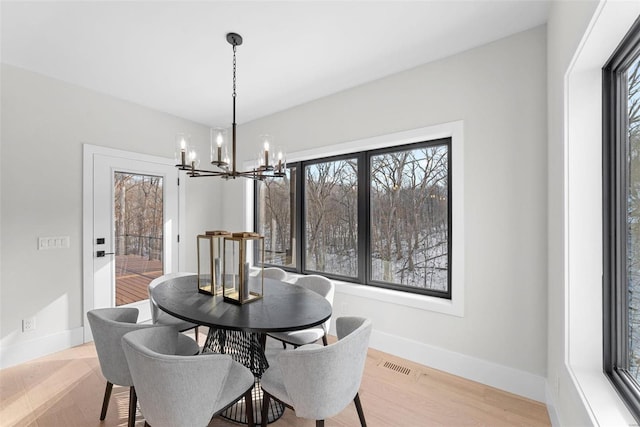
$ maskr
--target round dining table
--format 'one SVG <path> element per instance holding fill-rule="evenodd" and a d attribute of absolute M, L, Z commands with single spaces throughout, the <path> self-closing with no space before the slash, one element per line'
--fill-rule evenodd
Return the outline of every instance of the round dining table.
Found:
<path fill-rule="evenodd" d="M 264 279 L 263 298 L 240 305 L 224 302 L 222 295 L 212 296 L 198 292 L 197 274 L 169 279 L 152 289 L 153 298 L 162 310 L 183 320 L 217 329 L 260 333 L 281 332 L 306 329 L 324 323 L 332 314 L 331 304 L 322 296 L 304 288 L 274 279 Z"/>
<path fill-rule="evenodd" d="M 197 274 L 168 279 L 151 290 L 152 296 L 160 309 L 176 317 L 189 322 L 210 327 L 203 351 L 230 354 L 233 359 L 249 368 L 257 379 L 254 389 L 254 420 L 259 424 L 262 393 L 259 384 L 261 375 L 269 366 L 264 351 L 267 333 L 300 330 L 320 325 L 330 318 L 332 311 L 331 304 L 322 296 L 303 287 L 273 279 L 264 278 L 262 298 L 241 305 L 225 302 L 222 295 L 212 296 L 198 292 Z M 223 417 L 241 423 L 246 423 L 243 399 L 224 412 Z M 269 412 L 269 423 L 282 416 L 285 407 L 272 401 Z M 260 280 L 254 277 L 250 280 Z"/>

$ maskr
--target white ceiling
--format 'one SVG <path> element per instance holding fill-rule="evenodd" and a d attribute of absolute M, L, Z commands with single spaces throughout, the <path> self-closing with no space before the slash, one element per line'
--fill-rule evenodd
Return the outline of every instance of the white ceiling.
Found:
<path fill-rule="evenodd" d="M 1 61 L 207 125 L 227 125 L 231 122 L 232 50 L 224 35 L 231 31 L 241 34 L 245 43 L 238 47 L 237 122 L 242 123 L 496 40 L 545 23 L 548 15 L 549 1 L 502 0 L 430 1 L 298 1 L 216 1 L 194 2 L 179 1 L 31 2 L 1 2 Z"/>

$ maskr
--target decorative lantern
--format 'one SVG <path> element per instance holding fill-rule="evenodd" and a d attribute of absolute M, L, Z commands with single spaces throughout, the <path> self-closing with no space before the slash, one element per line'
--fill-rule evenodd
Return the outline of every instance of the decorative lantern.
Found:
<path fill-rule="evenodd" d="M 256 233 L 246 232 L 238 232 L 224 238 L 224 259 L 223 282 L 223 295 L 224 301 L 236 304 L 243 304 L 255 301 L 263 297 L 263 287 L 264 237 Z M 260 251 L 258 252 L 262 257 L 259 264 L 258 274 L 250 275 L 250 267 L 247 258 L 248 253 L 253 249 L 253 245 L 260 245 Z"/>
<path fill-rule="evenodd" d="M 224 231 L 208 231 L 203 235 L 197 235 L 197 242 L 198 270 L 198 292 L 210 295 L 220 295 L 223 291 L 223 282 L 222 277 L 224 265 L 224 237 L 231 237 L 231 233 Z"/>

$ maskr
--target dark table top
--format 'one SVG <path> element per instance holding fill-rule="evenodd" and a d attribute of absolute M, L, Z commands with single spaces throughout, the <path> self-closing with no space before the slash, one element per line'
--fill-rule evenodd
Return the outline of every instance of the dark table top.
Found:
<path fill-rule="evenodd" d="M 262 333 L 287 331 L 304 329 L 321 324 L 331 316 L 332 310 L 331 305 L 324 297 L 302 287 L 271 279 L 264 278 L 264 298 L 240 306 L 224 302 L 222 295 L 212 296 L 199 293 L 197 289 L 197 275 L 172 278 L 156 286 L 152 291 L 153 296 L 159 307 L 166 312 L 181 319 L 214 328 Z"/>

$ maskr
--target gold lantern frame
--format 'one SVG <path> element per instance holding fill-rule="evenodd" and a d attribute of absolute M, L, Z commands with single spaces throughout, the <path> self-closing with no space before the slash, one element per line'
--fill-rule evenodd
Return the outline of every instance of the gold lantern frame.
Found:
<path fill-rule="evenodd" d="M 261 246 L 259 253 L 264 257 L 264 237 L 257 233 L 247 232 L 238 232 L 224 238 L 224 265 L 222 277 L 223 297 L 224 301 L 230 303 L 240 305 L 256 301 L 263 298 L 264 290 L 264 283 L 263 270 L 264 258 L 259 264 L 259 271 L 257 275 L 251 276 L 249 272 L 249 264 L 247 260 L 249 241 Z M 251 288 L 250 284 L 256 284 L 257 281 L 258 285 Z M 236 258 L 236 249 L 237 251 L 237 261 Z"/>
<path fill-rule="evenodd" d="M 217 230 L 215 231 L 208 231 L 203 235 L 197 235 L 197 249 L 198 269 L 197 284 L 199 293 L 213 296 L 223 294 L 223 289 L 224 243 L 224 239 L 233 235 L 226 231 Z M 209 267 L 206 272 L 202 262 L 204 254 L 200 253 L 203 241 L 208 247 L 208 262 Z"/>

